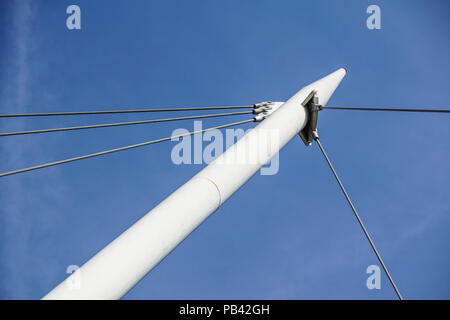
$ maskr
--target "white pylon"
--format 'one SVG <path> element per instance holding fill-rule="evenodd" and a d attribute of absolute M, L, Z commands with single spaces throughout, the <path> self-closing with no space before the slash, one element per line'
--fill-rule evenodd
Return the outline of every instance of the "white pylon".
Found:
<path fill-rule="evenodd" d="M 347 70 L 342 68 L 305 87 L 298 92 L 261 123 L 257 126 L 210 164 L 168 197 L 83 265 L 76 273 L 71 275 L 42 299 L 118 299 L 122 297 L 223 203 L 266 163 L 290 140 L 300 132 L 308 121 L 305 109 L 302 104 L 312 91 L 316 92 L 319 104 L 325 105 L 345 75 Z M 277 131 L 277 143 L 273 144 L 270 140 L 257 138 Z M 230 161 L 230 159 L 258 159 L 258 161 Z M 77 286 L 73 285 L 74 277 L 79 282 Z"/>

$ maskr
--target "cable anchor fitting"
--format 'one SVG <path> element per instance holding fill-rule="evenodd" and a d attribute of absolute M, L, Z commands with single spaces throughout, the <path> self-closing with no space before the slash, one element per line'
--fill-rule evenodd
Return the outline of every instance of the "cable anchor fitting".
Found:
<path fill-rule="evenodd" d="M 306 146 L 310 146 L 314 140 L 318 140 L 319 138 L 317 127 L 318 117 L 319 111 L 323 110 L 323 106 L 319 104 L 319 100 L 317 95 L 317 91 L 313 90 L 307 97 L 303 102 L 302 105 L 305 109 L 306 114 L 307 122 L 305 126 L 299 133 L 300 137 Z"/>
<path fill-rule="evenodd" d="M 253 117 L 253 119 L 256 123 L 262 121 L 279 109 L 280 106 L 284 104 L 284 102 L 279 102 L 265 101 L 267 102 L 263 102 L 255 104 L 254 105 L 253 114 L 257 115 Z"/>

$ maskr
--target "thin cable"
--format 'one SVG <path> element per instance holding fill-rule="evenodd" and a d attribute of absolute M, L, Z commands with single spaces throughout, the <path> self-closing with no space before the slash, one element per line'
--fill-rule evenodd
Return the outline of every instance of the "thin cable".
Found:
<path fill-rule="evenodd" d="M 410 109 L 412 108 L 407 109 L 401 108 L 386 108 L 364 107 L 338 107 L 328 106 L 324 106 L 320 109 L 324 109 L 345 110 L 351 110 L 372 111 L 387 111 L 408 112 L 418 112 L 439 113 L 450 113 L 450 109 L 416 109 L 418 108 Z"/>
<path fill-rule="evenodd" d="M 29 134 L 42 133 L 54 132 L 86 129 L 99 128 L 110 127 L 131 125 L 155 123 L 182 120 L 198 119 L 237 115 L 250 114 L 254 111 L 241 111 L 243 112 L 238 112 L 215 114 L 208 115 L 190 116 L 174 118 L 157 119 L 138 121 L 127 122 L 115 123 L 103 124 L 91 125 L 79 126 L 62 128 L 44 129 L 40 130 L 22 131 L 14 132 L 0 133 L 0 136 L 8 136 Z"/>
<path fill-rule="evenodd" d="M 15 114 L 0 114 L 0 118 L 15 117 L 27 117 L 50 116 L 80 115 L 106 114 L 136 113 L 153 112 L 164 112 L 183 111 L 206 110 L 236 109 L 253 108 L 253 105 L 246 105 L 242 106 L 231 106 L 209 107 L 192 107 L 176 108 L 154 109 L 145 109 L 123 110 L 117 110 L 95 111 L 69 112 L 42 113 Z"/>
<path fill-rule="evenodd" d="M 399 299 L 403 301 L 403 299 L 389 272 L 374 244 L 369 234 L 357 212 L 346 191 L 338 176 L 327 155 L 319 139 L 316 135 L 315 139 L 330 168 L 339 185 L 347 200 L 364 233 L 383 268 L 385 272 Z"/>
<path fill-rule="evenodd" d="M 76 157 L 44 164 L 3 173 L 0 174 L 0 177 L 3 177 L 24 172 L 35 170 L 48 167 L 66 163 L 75 161 L 94 157 L 135 148 L 148 145 L 179 138 L 209 131 L 238 125 L 243 124 L 250 122 L 254 122 L 254 119 L 247 120 L 236 122 L 229 124 L 219 126 L 196 131 L 194 131 L 179 135 L 153 140 L 141 143 L 108 150 Z"/>

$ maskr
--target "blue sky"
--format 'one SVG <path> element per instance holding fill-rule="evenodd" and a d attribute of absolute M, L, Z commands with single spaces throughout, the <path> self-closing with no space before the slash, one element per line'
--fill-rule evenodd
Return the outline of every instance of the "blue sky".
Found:
<path fill-rule="evenodd" d="M 1 1 L 0 6 L 0 113 L 73 111 L 168 106 L 196 106 L 249 104 L 265 100 L 284 101 L 303 86 L 345 65 L 349 71 L 328 105 L 415 107 L 446 107 L 450 98 L 448 1 L 83 1 L 39 1 Z M 273 176 L 256 175 L 124 297 L 130 299 L 395 299 L 395 294 L 383 274 L 380 291 L 366 289 L 366 267 L 378 262 L 316 146 L 306 148 L 299 139 L 294 139 L 280 152 L 280 172 Z M 319 116 L 321 139 L 405 299 L 450 298 L 449 255 L 450 204 L 449 142 L 449 116 L 436 114 L 352 112 L 325 110 Z M 66 277 L 66 266 L 82 264 L 202 168 L 202 164 L 175 166 L 170 160 L 171 142 L 0 179 L 0 298 L 39 299 Z M 167 136 L 176 128 L 192 129 L 192 121 L 173 123 L 0 138 L 1 172 Z M 37 119 L 0 119 L 0 131 L 54 127 L 150 118 L 154 115 L 138 114 Z M 72 3 L 82 7 L 82 30 L 70 31 L 66 28 L 66 7 Z M 380 5 L 382 30 L 367 30 L 365 10 L 371 4 Z M 245 119 L 246 117 L 204 120 L 204 127 Z"/>

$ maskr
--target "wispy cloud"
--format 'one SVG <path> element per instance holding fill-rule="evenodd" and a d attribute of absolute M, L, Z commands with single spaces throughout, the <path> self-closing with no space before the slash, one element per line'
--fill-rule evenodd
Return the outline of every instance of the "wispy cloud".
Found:
<path fill-rule="evenodd" d="M 7 35 L 10 40 L 5 46 L 4 61 L 6 67 L 2 72 L 2 80 L 3 88 L 0 103 L 2 112 L 25 112 L 30 98 L 28 87 L 30 74 L 29 69 L 29 47 L 31 39 L 31 27 L 33 11 L 29 0 L 20 2 L 15 2 L 10 12 L 13 17 L 13 24 Z M 12 256 L 17 251 L 24 251 L 30 232 L 30 225 L 24 217 L 24 209 L 23 196 L 21 192 L 23 181 L 19 178 L 10 180 L 2 185 L 8 188 L 2 188 L 1 194 L 2 202 L 1 210 L 2 230 L 1 234 L 3 239 L 1 247 L 2 273 L 2 297 L 6 298 L 11 297 L 11 287 L 23 293 L 26 289 L 18 274 L 14 272 L 14 262 L 18 261 Z M 2 168 L 10 168 L 14 166 L 22 166 L 25 162 L 25 153 L 28 147 L 21 144 L 15 145 L 10 141 L 6 140 L 1 143 Z M 9 121 L 1 123 L 4 132 L 10 127 Z M 20 243 L 11 243 L 11 239 L 15 238 L 18 234 L 21 238 Z M 24 127 L 24 120 L 15 121 L 15 126 Z"/>
<path fill-rule="evenodd" d="M 17 175 L 2 180 L 0 186 L 0 235 L 1 239 L 0 250 L 0 288 L 0 298 L 36 298 L 33 288 L 40 287 L 40 282 L 45 281 L 45 268 L 47 264 L 41 252 L 32 249 L 37 226 L 41 230 L 55 225 L 55 210 L 51 203 L 57 201 L 61 195 L 59 191 L 54 189 L 51 184 L 57 176 L 48 176 L 31 180 L 24 176 Z M 35 8 L 30 0 L 13 2 L 6 13 L 11 21 L 8 26 L 3 52 L 3 67 L 0 74 L 0 79 L 2 84 L 0 94 L 0 108 L 2 113 L 25 113 L 30 110 L 30 104 L 33 98 L 32 89 L 37 77 L 32 66 L 37 63 L 32 58 L 32 53 L 38 42 L 33 35 L 33 26 L 36 16 Z M 5 139 L 0 142 L 0 166 L 3 171 L 19 168 L 29 165 L 33 158 L 40 153 L 40 137 L 23 137 L 19 139 Z M 1 131 L 8 131 L 12 128 L 17 129 L 25 127 L 26 120 L 18 118 L 13 120 L 0 122 Z M 21 271 L 28 267 L 33 269 L 38 268 L 43 270 L 41 279 L 32 278 L 32 273 L 25 273 Z"/>

